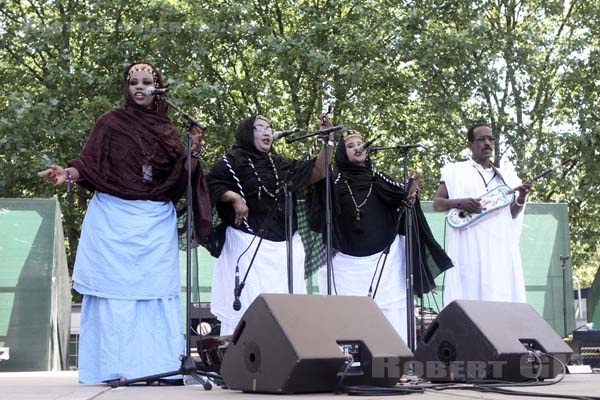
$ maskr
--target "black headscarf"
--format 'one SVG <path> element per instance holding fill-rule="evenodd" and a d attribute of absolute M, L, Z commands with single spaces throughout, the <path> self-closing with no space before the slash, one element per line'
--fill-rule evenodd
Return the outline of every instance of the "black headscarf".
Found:
<path fill-rule="evenodd" d="M 314 160 L 304 161 L 294 160 L 271 154 L 271 150 L 267 153 L 259 151 L 254 144 L 254 126 L 257 118 L 265 118 L 258 115 L 254 115 L 240 122 L 236 130 L 235 143 L 225 157 L 227 162 L 222 158 L 216 161 L 207 177 L 212 199 L 224 224 L 249 233 L 258 233 L 266 239 L 274 241 L 285 241 L 285 220 L 283 191 L 282 184 L 287 178 L 294 193 L 299 189 L 305 186 L 313 172 Z M 221 201 L 223 194 L 230 190 L 243 195 L 249 208 L 248 225 L 235 226 L 235 215 L 232 205 Z M 261 189 L 259 198 L 259 186 L 256 174 L 260 177 L 261 184 L 273 195 L 279 187 L 276 198 L 271 197 Z M 294 230 L 296 230 L 296 216 L 294 210 Z M 276 179 L 274 168 L 277 172 L 278 178 Z"/>

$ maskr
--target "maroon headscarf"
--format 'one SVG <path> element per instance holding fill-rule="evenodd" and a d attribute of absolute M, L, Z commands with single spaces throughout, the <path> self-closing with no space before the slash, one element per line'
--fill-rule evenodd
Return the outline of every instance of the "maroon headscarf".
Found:
<path fill-rule="evenodd" d="M 152 109 L 145 108 L 136 104 L 129 90 L 129 80 L 130 72 L 135 69 L 151 69 L 156 87 L 163 87 L 162 76 L 157 68 L 147 63 L 132 63 L 125 72 L 123 86 L 125 102 L 124 106 L 105 113 L 97 121 L 78 159 L 69 162 L 69 166 L 76 168 L 80 175 L 79 184 L 92 192 L 96 190 L 130 200 L 178 201 L 185 190 L 186 183 L 185 178 L 185 152 L 177 130 L 166 115 L 167 108 L 165 103 L 156 103 Z M 198 163 L 194 162 L 195 219 L 197 230 L 206 234 L 210 229 L 210 203 L 205 179 Z"/>

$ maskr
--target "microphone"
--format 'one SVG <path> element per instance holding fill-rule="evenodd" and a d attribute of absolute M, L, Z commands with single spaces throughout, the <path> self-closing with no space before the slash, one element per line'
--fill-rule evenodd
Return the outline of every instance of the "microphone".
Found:
<path fill-rule="evenodd" d="M 239 267 L 240 266 L 236 265 L 235 274 L 235 281 L 234 296 L 233 309 L 238 312 L 241 308 L 241 302 L 239 298 L 241 293 L 241 288 L 239 278 Z"/>
<path fill-rule="evenodd" d="M 381 134 L 375 137 L 367 142 L 363 143 L 356 148 L 355 153 L 356 155 L 360 155 L 377 140 L 381 137 Z"/>
<path fill-rule="evenodd" d="M 152 96 L 164 94 L 168 92 L 169 90 L 169 88 L 156 88 L 146 87 L 144 91 L 145 95 L 150 96 Z"/>
<path fill-rule="evenodd" d="M 289 135 L 297 132 L 300 131 L 300 128 L 294 128 L 287 130 L 274 132 L 272 137 L 273 141 L 275 141 Z"/>

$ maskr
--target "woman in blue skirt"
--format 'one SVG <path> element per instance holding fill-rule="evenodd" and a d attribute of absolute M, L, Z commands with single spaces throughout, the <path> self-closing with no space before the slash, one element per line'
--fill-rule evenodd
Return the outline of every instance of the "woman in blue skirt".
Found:
<path fill-rule="evenodd" d="M 86 384 L 105 382 L 117 379 L 131 379 L 176 370 L 180 367 L 179 357 L 184 353 L 183 321 L 181 313 L 179 263 L 175 204 L 185 192 L 187 173 L 185 152 L 177 130 L 166 115 L 167 105 L 147 93 L 147 89 L 164 87 L 159 69 L 148 63 L 134 63 L 126 70 L 123 84 L 125 105 L 108 112 L 98 119 L 78 159 L 70 161 L 67 167 L 52 165 L 37 174 L 56 185 L 67 183 L 67 191 L 74 182 L 94 193 L 85 215 L 73 273 L 74 289 L 83 295 L 79 352 L 79 382 Z M 210 203 L 205 178 L 198 162 L 193 160 L 194 228 L 197 237 L 206 235 L 211 228 Z"/>

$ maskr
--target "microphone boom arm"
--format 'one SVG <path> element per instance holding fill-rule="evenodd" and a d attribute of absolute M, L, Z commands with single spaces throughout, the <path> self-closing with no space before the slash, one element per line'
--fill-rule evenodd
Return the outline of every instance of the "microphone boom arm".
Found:
<path fill-rule="evenodd" d="M 406 151 L 413 148 L 425 148 L 423 145 L 419 144 L 407 144 L 407 145 L 385 146 L 374 146 L 370 148 L 371 152 L 381 151 L 386 150 L 395 150 Z"/>
<path fill-rule="evenodd" d="M 156 96 L 159 102 L 165 102 L 171 107 L 176 110 L 180 117 L 183 119 L 187 120 L 191 125 L 196 126 L 202 130 L 206 130 L 206 126 L 202 124 L 196 120 L 190 115 L 183 111 L 174 103 L 168 98 L 159 94 L 157 95 Z"/>
<path fill-rule="evenodd" d="M 320 135 L 327 135 L 332 132 L 334 132 L 338 130 L 344 129 L 346 127 L 343 125 L 339 125 L 324 130 L 318 131 L 303 135 L 291 138 L 286 138 L 285 140 L 287 144 L 292 143 L 296 141 L 305 139 L 313 136 Z"/>

